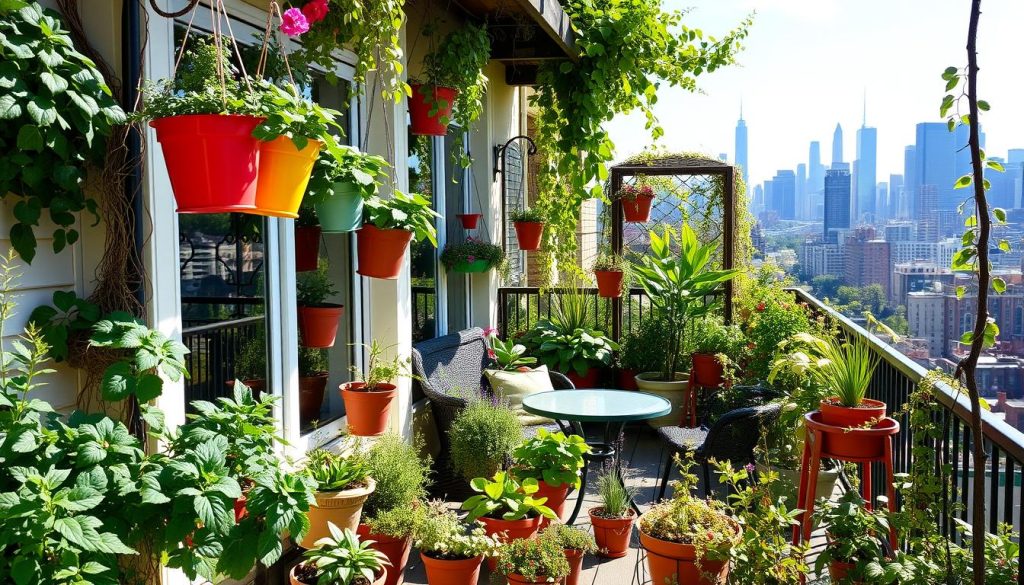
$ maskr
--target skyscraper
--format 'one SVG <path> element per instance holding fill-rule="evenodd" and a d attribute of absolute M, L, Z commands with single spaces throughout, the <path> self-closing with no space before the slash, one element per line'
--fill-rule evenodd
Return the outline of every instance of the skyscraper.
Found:
<path fill-rule="evenodd" d="M 857 219 L 866 216 L 870 218 L 876 214 L 876 197 L 877 179 L 876 175 L 877 155 L 877 132 L 876 128 L 866 126 L 866 107 L 865 110 L 865 119 L 856 134 L 856 154 L 855 175 L 853 179 L 853 188 L 856 196 L 854 205 Z"/>
<path fill-rule="evenodd" d="M 824 187 L 824 181 L 825 169 L 821 162 L 820 149 L 820 143 L 817 141 L 811 141 L 809 149 L 809 157 L 807 170 L 808 176 L 808 182 L 807 193 L 817 193 L 822 191 Z"/>
<path fill-rule="evenodd" d="M 907 212 L 904 191 L 904 179 L 903 175 L 895 174 L 890 174 L 889 179 L 889 217 L 902 219 L 908 217 Z"/>
<path fill-rule="evenodd" d="M 744 184 L 746 184 L 748 177 L 748 144 L 747 127 L 743 118 L 742 105 L 741 101 L 740 108 L 740 116 L 735 129 L 735 162 L 740 167 Z"/>
<path fill-rule="evenodd" d="M 774 210 L 778 213 L 779 219 L 788 220 L 793 220 L 796 216 L 796 176 L 793 170 L 779 170 L 772 180 L 773 198 L 775 202 L 775 206 Z"/>
<path fill-rule="evenodd" d="M 917 216 L 916 197 L 917 190 L 916 175 L 916 147 L 912 145 L 906 147 L 904 155 L 903 198 L 907 218 L 912 219 Z"/>
<path fill-rule="evenodd" d="M 838 167 L 830 169 L 826 172 L 824 190 L 824 238 L 826 242 L 838 243 L 838 231 L 850 229 L 851 173 L 841 162 Z"/>
<path fill-rule="evenodd" d="M 836 168 L 837 163 L 843 163 L 843 135 L 841 126 L 838 122 L 833 135 L 832 156 L 832 168 Z"/>
<path fill-rule="evenodd" d="M 914 176 L 914 193 L 920 195 L 921 188 L 928 185 L 934 186 L 937 191 L 936 209 L 944 211 L 954 210 L 959 202 L 968 196 L 954 189 L 954 182 L 961 176 L 970 172 L 970 152 L 966 146 L 968 142 L 968 127 L 959 125 L 952 133 L 944 122 L 918 123 L 916 129 Z M 919 216 L 920 210 L 915 208 L 915 217 Z M 980 138 L 984 149 L 984 135 Z"/>
<path fill-rule="evenodd" d="M 875 203 L 876 209 L 874 215 L 876 221 L 884 220 L 888 218 L 889 198 L 891 196 L 887 182 L 878 182 L 875 191 Z"/>

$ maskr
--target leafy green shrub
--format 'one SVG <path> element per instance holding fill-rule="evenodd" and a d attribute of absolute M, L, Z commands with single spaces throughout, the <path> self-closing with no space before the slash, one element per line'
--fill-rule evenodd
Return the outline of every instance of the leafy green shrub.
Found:
<path fill-rule="evenodd" d="M 478 493 L 462 503 L 462 509 L 468 511 L 467 520 L 472 521 L 481 517 L 500 518 L 506 520 L 519 520 L 525 518 L 542 516 L 553 520 L 557 518 L 553 510 L 543 504 L 546 498 L 536 498 L 532 496 L 539 490 L 537 480 L 528 477 L 521 482 L 515 480 L 513 476 L 503 471 L 498 471 L 491 480 L 483 477 L 474 478 L 471 482 L 472 490 Z"/>
<path fill-rule="evenodd" d="M 559 582 L 571 571 L 560 540 L 556 532 L 546 531 L 536 538 L 512 540 L 504 545 L 499 553 L 497 567 L 500 572 L 506 575 L 516 574 L 521 575 L 531 582 Z"/>
<path fill-rule="evenodd" d="M 421 438 L 409 444 L 396 434 L 387 432 L 376 440 L 366 455 L 368 473 L 376 482 L 375 490 L 368 498 L 364 506 L 364 515 L 371 518 L 398 509 L 409 509 L 426 496 L 426 488 L 431 470 L 431 459 L 420 457 Z"/>
<path fill-rule="evenodd" d="M 627 486 L 620 477 L 614 466 L 605 466 L 600 472 L 596 480 L 598 498 L 600 505 L 601 517 L 614 518 L 623 518 L 631 513 L 631 503 L 638 490 L 632 486 Z M 622 472 L 625 477 L 626 472 L 624 468 Z"/>
<path fill-rule="evenodd" d="M 724 354 L 736 362 L 742 361 L 742 356 L 746 348 L 746 341 L 742 332 L 737 325 L 726 325 L 720 315 L 710 315 L 697 319 L 693 324 L 694 333 L 691 338 L 688 349 L 693 353 L 716 355 L 717 354 Z"/>
<path fill-rule="evenodd" d="M 339 151 L 333 156 L 319 156 L 316 162 L 307 189 L 306 200 L 312 203 L 321 203 L 334 198 L 334 183 L 350 183 L 357 186 L 363 198 L 369 198 L 376 193 L 381 180 L 386 177 L 387 162 L 380 156 L 361 152 L 355 146 L 339 145 Z"/>
<path fill-rule="evenodd" d="M 536 435 L 516 447 L 513 453 L 513 475 L 520 481 L 526 478 L 532 478 L 538 481 L 543 481 L 551 487 L 558 487 L 567 483 L 577 490 L 581 486 L 580 471 L 586 463 L 584 455 L 592 450 L 583 437 L 576 435 L 567 436 L 562 432 L 551 432 L 543 428 L 539 428 Z"/>
<path fill-rule="evenodd" d="M 511 455 L 513 450 L 522 440 L 522 427 L 514 412 L 504 404 L 475 399 L 455 418 L 449 431 L 450 445 L 450 453 L 454 469 L 467 479 L 492 476 Z"/>
<path fill-rule="evenodd" d="M 317 449 L 307 453 L 306 460 L 303 470 L 315 483 L 317 491 L 322 492 L 341 491 L 366 485 L 371 469 L 366 458 L 362 455 L 356 453 L 346 456 L 339 455 L 323 449 Z"/>
<path fill-rule="evenodd" d="M 540 210 L 529 208 L 524 208 L 520 210 L 513 210 L 509 215 L 509 220 L 514 223 L 523 222 L 544 222 L 545 218 Z"/>
<path fill-rule="evenodd" d="M 315 544 L 315 548 L 306 551 L 303 555 L 304 560 L 295 569 L 295 576 L 302 584 L 315 585 L 321 583 L 333 585 L 348 585 L 357 583 L 356 579 L 365 579 L 367 583 L 372 583 L 381 573 L 384 567 L 390 563 L 383 553 L 372 548 L 372 542 L 360 542 L 356 533 L 347 528 L 343 530 L 332 523 L 327 523 L 331 535 L 320 539 Z"/>
<path fill-rule="evenodd" d="M 417 501 L 408 505 L 394 508 L 377 513 L 370 517 L 364 508 L 363 522 L 369 527 L 371 533 L 377 535 L 383 535 L 393 538 L 404 539 L 414 535 L 426 516 L 428 508 L 425 503 Z"/>
<path fill-rule="evenodd" d="M 659 371 L 668 360 L 668 344 L 664 342 L 670 335 L 670 329 L 668 321 L 656 315 L 645 315 L 634 328 L 623 336 L 620 346 L 619 363 L 622 368 L 632 370 L 638 373 Z M 681 349 L 674 360 L 688 369 L 688 358 Z"/>
<path fill-rule="evenodd" d="M 559 523 L 551 523 L 541 534 L 551 533 L 552 537 L 556 539 L 559 545 L 563 549 L 568 549 L 592 554 L 597 551 L 597 545 L 593 536 L 588 532 L 581 529 Z"/>
<path fill-rule="evenodd" d="M 380 229 L 399 229 L 412 232 L 415 241 L 429 240 L 436 248 L 437 244 L 434 220 L 440 215 L 432 209 L 430 199 L 420 194 L 415 193 L 407 195 L 396 191 L 391 198 L 372 197 L 364 201 L 364 219 L 366 223 L 371 224 Z"/>
<path fill-rule="evenodd" d="M 470 559 L 481 555 L 491 557 L 496 555 L 500 545 L 498 541 L 486 535 L 484 527 L 478 522 L 463 524 L 456 513 L 446 508 L 444 502 L 429 502 L 424 517 L 415 529 L 414 544 L 423 554 L 435 559 L 452 560 Z"/>
<path fill-rule="evenodd" d="M 296 276 L 296 297 L 298 306 L 319 306 L 324 304 L 328 298 L 337 295 L 338 291 L 335 285 L 328 275 L 326 264 L 321 262 L 317 270 L 300 272 Z"/>
<path fill-rule="evenodd" d="M 423 68 L 426 79 L 425 88 L 427 92 L 422 95 L 414 95 L 408 99 L 424 99 L 431 100 L 431 111 L 437 111 L 442 104 L 434 102 L 432 86 L 440 86 L 455 88 L 459 90 L 454 102 L 452 114 L 455 123 L 464 128 L 468 128 L 479 116 L 483 109 L 483 98 L 486 91 L 487 78 L 482 71 L 490 59 L 490 42 L 486 31 L 483 27 L 467 23 L 447 34 L 431 53 L 424 57 Z M 425 29 L 424 34 L 432 34 L 433 28 Z M 449 119 L 440 119 L 441 124 L 449 124 Z"/>
<path fill-rule="evenodd" d="M 329 367 L 327 349 L 306 347 L 298 347 L 298 368 L 300 377 L 309 377 L 318 375 L 328 371 Z"/>

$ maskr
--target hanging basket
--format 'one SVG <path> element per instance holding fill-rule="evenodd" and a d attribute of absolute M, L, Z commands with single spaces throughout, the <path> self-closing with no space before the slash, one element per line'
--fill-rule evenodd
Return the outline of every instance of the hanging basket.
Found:
<path fill-rule="evenodd" d="M 654 196 L 650 195 L 637 194 L 634 199 L 624 198 L 620 199 L 621 204 L 625 221 L 632 223 L 644 223 L 648 221 L 650 217 Z"/>
<path fill-rule="evenodd" d="M 296 272 L 303 272 L 316 270 L 318 266 L 319 252 L 321 237 L 321 226 L 296 226 L 294 231 L 295 249 L 295 268 Z"/>
<path fill-rule="evenodd" d="M 226 213 L 230 212 L 253 213 L 256 207 L 257 175 L 260 164 L 260 141 L 252 136 L 252 131 L 264 120 L 258 117 L 237 115 L 185 115 L 154 119 L 150 123 L 160 144 L 179 213 Z"/>
<path fill-rule="evenodd" d="M 514 225 L 520 250 L 527 251 L 537 251 L 540 247 L 545 224 L 542 222 L 514 222 Z"/>
<path fill-rule="evenodd" d="M 484 273 L 492 269 L 492 264 L 487 259 L 477 259 L 470 262 L 471 261 L 461 260 L 456 262 L 452 265 L 451 270 L 458 273 Z"/>
<path fill-rule="evenodd" d="M 455 98 L 459 89 L 441 86 L 417 84 L 410 84 L 412 95 L 408 100 L 411 131 L 413 135 L 446 136 L 448 124 L 441 123 L 441 119 L 450 120 Z M 436 105 L 436 111 L 432 111 Z"/>
<path fill-rule="evenodd" d="M 299 306 L 297 311 L 299 332 L 303 346 L 309 348 L 328 348 L 334 346 L 340 320 L 344 307 L 340 304 L 324 303 L 319 305 Z"/>
<path fill-rule="evenodd" d="M 358 186 L 350 182 L 338 182 L 333 185 L 331 197 L 327 200 L 314 205 L 321 227 L 325 233 L 344 233 L 353 231 L 362 226 L 363 206 L 363 199 Z"/>
<path fill-rule="evenodd" d="M 410 231 L 398 229 L 380 229 L 371 224 L 364 224 L 357 232 L 358 264 L 357 272 L 364 276 L 383 279 L 396 279 L 400 274 L 406 251 L 413 236 Z"/>
<path fill-rule="evenodd" d="M 468 230 L 472 230 L 476 229 L 482 214 L 478 213 L 466 213 L 462 214 L 456 214 L 461 223 L 463 228 Z"/>
<path fill-rule="evenodd" d="M 598 289 L 598 295 L 603 298 L 620 298 L 622 291 L 622 285 L 624 274 L 622 271 L 601 271 L 595 270 L 594 272 Z"/>
<path fill-rule="evenodd" d="M 313 166 L 321 147 L 321 141 L 309 140 L 307 145 L 300 151 L 290 138 L 282 136 L 261 144 L 260 151 L 258 181 L 256 191 L 256 213 L 274 217 L 297 218 L 300 204 L 310 178 Z"/>

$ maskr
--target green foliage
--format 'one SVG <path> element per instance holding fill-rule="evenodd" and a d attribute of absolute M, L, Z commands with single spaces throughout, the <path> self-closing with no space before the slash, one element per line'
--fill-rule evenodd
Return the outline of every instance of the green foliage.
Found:
<path fill-rule="evenodd" d="M 542 363 L 550 369 L 565 373 L 574 372 L 582 376 L 591 368 L 610 365 L 613 353 L 619 345 L 606 337 L 603 332 L 588 328 L 578 328 L 571 330 L 566 330 L 557 326 L 551 321 L 542 319 L 537 324 L 520 339 L 537 358 Z"/>
<path fill-rule="evenodd" d="M 317 540 L 314 547 L 303 554 L 304 561 L 296 568 L 296 575 L 302 575 L 304 583 L 323 585 L 350 585 L 360 578 L 371 584 L 375 579 L 390 562 L 384 554 L 372 547 L 373 541 L 360 542 L 356 533 L 347 528 L 343 530 L 332 523 L 328 523 L 330 535 Z"/>
<path fill-rule="evenodd" d="M 320 262 L 317 270 L 300 272 L 296 276 L 296 299 L 299 306 L 315 307 L 324 304 L 328 298 L 337 295 L 338 291 L 334 283 L 330 278 L 327 271 L 327 266 L 325 262 Z"/>
<path fill-rule="evenodd" d="M 667 320 L 658 315 L 644 315 L 643 320 L 637 319 L 633 320 L 634 328 L 624 335 L 620 344 L 619 361 L 621 368 L 633 370 L 639 373 L 645 372 L 660 371 L 669 360 L 668 347 L 665 342 L 673 333 Z M 684 364 L 688 356 L 684 355 L 684 348 L 680 347 L 673 358 L 677 364 Z"/>
<path fill-rule="evenodd" d="M 422 501 L 415 501 L 407 505 L 401 506 L 374 513 L 371 517 L 364 506 L 363 522 L 369 527 L 372 534 L 401 539 L 412 537 L 425 519 L 428 512 L 427 506 Z"/>
<path fill-rule="evenodd" d="M 371 518 L 396 510 L 410 510 L 426 496 L 426 489 L 431 471 L 431 458 L 419 456 L 423 440 L 418 438 L 414 443 L 407 443 L 398 434 L 388 433 L 378 438 L 366 454 L 367 472 L 376 482 L 375 488 L 368 498 L 364 506 L 364 515 Z"/>
<path fill-rule="evenodd" d="M 454 469 L 467 479 L 490 476 L 494 474 L 510 456 L 515 446 L 522 442 L 522 427 L 514 412 L 504 404 L 481 400 L 474 400 L 456 417 L 449 432 L 451 458 Z"/>
<path fill-rule="evenodd" d="M 693 353 L 716 355 L 724 354 L 736 362 L 741 362 L 747 347 L 747 342 L 738 325 L 726 325 L 720 315 L 708 315 L 695 320 L 692 326 L 694 333 L 687 348 Z"/>
<path fill-rule="evenodd" d="M 597 271 L 627 272 L 630 265 L 622 256 L 611 253 L 603 253 L 596 258 L 592 266 L 592 270 Z"/>
<path fill-rule="evenodd" d="M 811 279 L 811 283 L 815 296 L 822 299 L 827 298 L 833 298 L 837 296 L 841 281 L 838 276 L 830 274 L 817 275 Z"/>
<path fill-rule="evenodd" d="M 544 214 L 539 209 L 529 208 L 518 209 L 520 210 L 514 210 L 509 213 L 509 220 L 514 223 L 525 222 L 544 222 L 545 218 Z"/>
<path fill-rule="evenodd" d="M 386 176 L 389 165 L 381 156 L 361 152 L 355 146 L 339 145 L 338 150 L 334 152 L 329 152 L 317 158 L 307 189 L 305 200 L 315 204 L 331 200 L 334 196 L 334 187 L 336 183 L 348 183 L 356 186 L 361 196 L 366 199 L 375 195 L 381 182 Z"/>
<path fill-rule="evenodd" d="M 71 344 L 81 336 L 87 334 L 102 317 L 101 308 L 85 299 L 79 298 L 74 291 L 54 291 L 52 298 L 52 306 L 42 305 L 32 310 L 28 321 L 37 328 L 49 349 L 49 357 L 58 363 L 70 358 Z"/>
<path fill-rule="evenodd" d="M 471 263 L 477 260 L 486 260 L 490 268 L 502 263 L 505 258 L 504 249 L 500 246 L 469 237 L 463 242 L 453 242 L 446 245 L 440 257 L 441 262 L 450 270 L 458 263 L 462 262 Z"/>
<path fill-rule="evenodd" d="M 365 485 L 370 475 L 371 469 L 366 458 L 362 455 L 354 453 L 346 456 L 339 455 L 323 449 L 317 449 L 307 453 L 306 460 L 302 470 L 313 480 L 317 491 L 322 492 L 344 491 Z"/>
<path fill-rule="evenodd" d="M 488 80 L 482 71 L 490 59 L 490 42 L 485 28 L 469 23 L 464 23 L 446 35 L 436 47 L 424 57 L 423 68 L 426 82 L 418 96 L 414 94 L 409 98 L 431 101 L 431 115 L 435 115 L 439 109 L 448 105 L 439 100 L 434 101 L 433 88 L 437 86 L 458 89 L 452 114 L 454 122 L 467 131 L 483 111 L 483 100 Z M 435 32 L 433 26 L 423 28 L 423 34 L 429 36 Z M 447 125 L 450 121 L 442 116 L 440 123 Z"/>
<path fill-rule="evenodd" d="M 699 242 L 694 231 L 688 224 L 684 224 L 681 233 L 678 254 L 673 251 L 670 233 L 666 228 L 660 236 L 654 231 L 650 232 L 651 252 L 641 258 L 641 264 L 633 266 L 633 274 L 650 299 L 656 314 L 666 320 L 672 334 L 666 338 L 668 360 L 661 368 L 662 380 L 672 380 L 679 369 L 677 357 L 683 344 L 686 327 L 690 320 L 707 314 L 715 307 L 715 303 L 705 302 L 707 298 L 718 292 L 723 284 L 739 274 L 739 269 L 715 270 L 711 268 L 711 259 L 716 247 L 715 243 L 703 244 Z"/>
<path fill-rule="evenodd" d="M 402 359 L 396 355 L 393 359 L 384 359 L 383 355 L 396 346 L 383 346 L 378 340 L 374 340 L 368 345 L 362 344 L 368 351 L 368 369 L 364 373 L 354 366 L 352 370 L 357 380 L 362 381 L 368 391 L 374 391 L 380 384 L 393 383 L 400 377 L 412 377 L 409 368 L 411 358 Z"/>
<path fill-rule="evenodd" d="M 257 335 L 244 341 L 234 363 L 234 376 L 240 380 L 261 380 L 266 378 L 266 341 L 261 329 Z"/>
<path fill-rule="evenodd" d="M 623 200 L 635 201 L 639 196 L 652 197 L 656 195 L 653 187 L 649 184 L 640 184 L 636 185 L 626 184 L 618 191 L 612 195 L 611 200 Z M 638 182 L 646 177 L 638 177 Z"/>
<path fill-rule="evenodd" d="M 449 560 L 457 560 L 468 559 L 480 556 L 495 556 L 500 546 L 498 541 L 486 535 L 484 527 L 479 522 L 462 523 L 456 513 L 446 508 L 444 502 L 429 502 L 425 516 L 416 527 L 414 541 L 416 548 L 431 558 Z"/>
<path fill-rule="evenodd" d="M 468 511 L 467 520 L 473 521 L 481 517 L 498 518 L 506 520 L 517 520 L 542 516 L 553 520 L 557 518 L 553 510 L 544 505 L 547 499 L 532 497 L 539 489 L 537 480 L 529 477 L 520 482 L 507 472 L 499 471 L 489 480 L 483 477 L 474 478 L 470 483 L 471 487 L 478 494 L 472 496 L 462 503 L 461 509 Z"/>
<path fill-rule="evenodd" d="M 567 436 L 562 432 L 551 432 L 543 428 L 538 428 L 535 436 L 524 441 L 514 450 L 512 474 L 519 481 L 529 478 L 544 482 L 549 486 L 556 488 L 564 484 L 570 484 L 575 490 L 580 488 L 580 471 L 586 463 L 583 455 L 592 451 L 583 437 L 576 435 Z"/>
<path fill-rule="evenodd" d="M 865 340 L 858 338 L 853 341 L 841 341 L 831 336 L 821 338 L 805 333 L 798 333 L 780 347 L 781 351 L 790 352 L 777 360 L 768 379 L 772 383 L 777 372 L 786 371 L 800 377 L 806 377 L 823 398 L 835 397 L 840 405 L 848 407 L 857 407 L 863 402 L 873 374 L 880 360 Z"/>
<path fill-rule="evenodd" d="M 96 64 L 75 49 L 71 35 L 65 30 L 57 12 L 43 9 L 37 2 L 9 2 L 0 7 L 0 117 L 3 122 L 0 132 L 0 147 L 5 153 L 0 159 L 0 197 L 15 196 L 18 200 L 13 206 L 14 222 L 8 235 L 12 246 L 26 263 L 31 263 L 36 253 L 37 243 L 35 231 L 45 208 L 56 227 L 52 237 L 55 254 L 78 241 L 80 234 L 74 227 L 77 212 L 88 209 L 98 221 L 96 201 L 86 197 L 82 189 L 88 164 L 102 162 L 105 151 L 105 138 L 111 135 L 112 126 L 124 124 L 126 116 L 114 99 Z"/>
<path fill-rule="evenodd" d="M 593 536 L 588 532 L 584 530 L 556 522 L 552 522 L 542 533 L 542 535 L 550 533 L 551 537 L 555 538 L 562 549 L 566 549 L 578 551 L 585 554 L 598 552 L 597 545 Z"/>
<path fill-rule="evenodd" d="M 310 377 L 325 373 L 329 370 L 328 354 L 326 349 L 321 348 L 303 347 L 298 347 L 298 368 L 300 377 Z"/>
<path fill-rule="evenodd" d="M 851 577 L 854 580 L 864 580 L 863 572 L 865 564 L 882 558 L 883 554 L 881 543 L 877 538 L 887 536 L 889 532 L 889 521 L 882 513 L 875 513 L 866 509 L 864 500 L 854 489 L 842 495 L 838 501 L 823 501 L 818 504 L 814 513 L 814 519 L 817 524 L 827 526 L 828 541 L 825 548 L 815 561 L 815 569 L 819 576 L 823 574 L 829 562 L 836 561 L 856 564 Z"/>
<path fill-rule="evenodd" d="M 565 555 L 564 548 L 557 532 L 546 530 L 536 538 L 512 540 L 503 546 L 498 557 L 497 570 L 506 575 L 516 574 L 521 575 L 529 582 L 560 582 L 570 571 L 570 566 Z"/>
<path fill-rule="evenodd" d="M 488 337 L 488 342 L 490 346 L 491 359 L 493 359 L 499 369 L 506 371 L 515 371 L 521 368 L 528 368 L 534 366 L 538 360 L 534 357 L 525 356 L 526 350 L 525 346 L 517 343 L 513 340 L 503 341 L 495 334 Z"/>
<path fill-rule="evenodd" d="M 633 486 L 627 486 L 620 477 L 614 466 L 605 466 L 600 472 L 596 481 L 598 497 L 603 517 L 624 518 L 632 513 L 631 502 L 639 490 Z M 622 475 L 625 476 L 625 470 Z"/>
<path fill-rule="evenodd" d="M 436 236 L 435 218 L 441 216 L 431 208 L 430 199 L 420 194 L 406 195 L 396 191 L 391 198 L 386 199 L 377 197 L 371 197 L 364 202 L 364 220 L 380 229 L 400 229 L 412 232 L 416 241 L 428 240 L 436 247 L 437 243 Z"/>

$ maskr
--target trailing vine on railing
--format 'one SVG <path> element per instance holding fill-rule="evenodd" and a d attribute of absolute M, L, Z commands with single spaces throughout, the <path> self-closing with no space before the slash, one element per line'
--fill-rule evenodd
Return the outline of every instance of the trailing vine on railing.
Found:
<path fill-rule="evenodd" d="M 614 145 L 603 126 L 617 114 L 641 110 L 647 119 L 646 126 L 655 140 L 665 134 L 652 109 L 657 100 L 657 90 L 663 84 L 696 91 L 698 76 L 732 63 L 752 22 L 749 17 L 719 40 L 683 24 L 684 11 L 663 9 L 661 0 L 625 0 L 615 3 L 598 2 L 594 0 L 571 0 L 562 3 L 574 27 L 579 56 L 577 61 L 549 62 L 541 66 L 532 104 L 541 110 L 537 122 L 537 139 L 540 156 L 539 203 L 551 228 L 546 232 L 545 251 L 561 259 L 570 259 L 576 246 L 575 233 L 580 205 L 589 198 L 602 196 L 602 182 L 608 178 L 607 163 L 612 160 Z"/>

